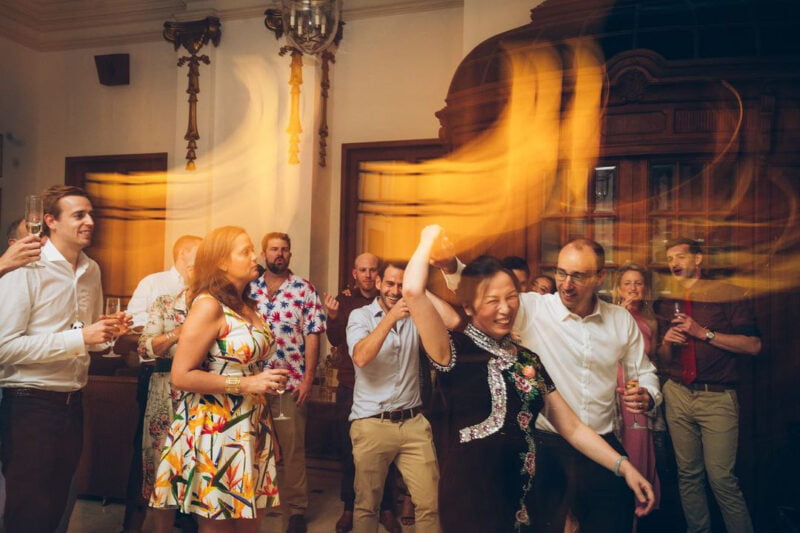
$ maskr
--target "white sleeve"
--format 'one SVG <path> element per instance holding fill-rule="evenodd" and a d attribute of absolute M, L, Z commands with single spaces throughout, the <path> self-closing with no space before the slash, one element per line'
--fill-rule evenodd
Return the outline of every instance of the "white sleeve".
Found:
<path fill-rule="evenodd" d="M 28 324 L 31 318 L 33 303 L 36 297 L 29 283 L 26 269 L 18 269 L 0 278 L 0 314 L 3 318 L 0 322 L 0 365 L 33 364 L 73 358 L 86 353 L 81 329 L 75 329 L 31 335 L 27 334 Z"/>
<path fill-rule="evenodd" d="M 142 279 L 134 291 L 128 304 L 126 312 L 132 315 L 133 319 L 133 327 L 143 327 L 146 325 L 148 312 L 148 301 L 151 300 L 149 276 Z"/>
<path fill-rule="evenodd" d="M 460 284 L 461 275 L 465 267 L 465 264 L 461 262 L 458 258 L 456 258 L 457 264 L 457 268 L 455 273 L 451 274 L 446 273 L 444 270 L 441 271 L 445 281 L 447 287 L 450 291 L 455 292 Z"/>

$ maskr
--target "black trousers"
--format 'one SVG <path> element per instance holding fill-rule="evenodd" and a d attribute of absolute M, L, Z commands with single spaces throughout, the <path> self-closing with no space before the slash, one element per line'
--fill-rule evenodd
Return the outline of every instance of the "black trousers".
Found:
<path fill-rule="evenodd" d="M 583 455 L 557 434 L 536 430 L 535 439 L 537 447 L 536 474 L 534 479 L 535 509 L 532 519 L 536 533 L 563 533 L 566 515 L 570 511 L 579 523 L 581 533 L 617 533 L 631 531 L 634 512 L 634 495 L 622 478 Z M 618 453 L 625 454 L 624 448 L 612 434 L 602 436 Z"/>
<path fill-rule="evenodd" d="M 353 511 L 355 498 L 354 481 L 355 470 L 350 432 L 350 423 L 348 418 L 351 411 L 353 400 L 353 390 L 339 385 L 336 391 L 336 410 L 337 426 L 339 434 L 340 450 L 341 476 L 340 498 L 344 504 L 344 510 Z M 397 471 L 393 463 L 389 469 L 387 476 L 380 508 L 384 510 L 393 510 L 392 491 L 395 484 Z"/>
<path fill-rule="evenodd" d="M 141 364 L 139 368 L 136 395 L 139 412 L 137 418 L 137 425 L 133 442 L 133 447 L 126 490 L 126 505 L 123 520 L 123 529 L 140 530 L 146 517 L 147 507 L 148 502 L 143 499 L 142 492 L 143 473 L 142 456 L 142 443 L 144 418 L 147 402 L 150 379 L 154 370 L 154 365 Z"/>
<path fill-rule="evenodd" d="M 66 507 L 71 481 L 76 471 L 83 446 L 83 411 L 81 393 L 71 395 L 69 402 L 55 398 L 9 394 L 6 388 L 0 407 L 0 435 L 2 468 L 7 492 L 4 523 L 8 533 L 53 533 L 59 524 Z"/>

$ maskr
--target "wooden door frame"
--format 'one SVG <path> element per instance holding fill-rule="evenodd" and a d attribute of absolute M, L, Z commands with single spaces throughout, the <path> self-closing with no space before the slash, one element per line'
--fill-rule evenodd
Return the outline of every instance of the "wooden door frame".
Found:
<path fill-rule="evenodd" d="M 411 140 L 353 143 L 342 144 L 341 192 L 340 203 L 341 207 L 340 218 L 339 285 L 344 289 L 351 281 L 350 271 L 357 252 L 357 243 L 356 239 L 359 167 L 362 162 L 392 160 L 414 162 L 440 157 L 447 153 L 447 146 L 439 139 L 416 139 Z"/>

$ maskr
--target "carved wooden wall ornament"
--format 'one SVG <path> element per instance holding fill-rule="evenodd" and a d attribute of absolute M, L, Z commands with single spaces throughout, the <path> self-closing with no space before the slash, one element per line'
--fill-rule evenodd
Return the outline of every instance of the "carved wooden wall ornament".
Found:
<path fill-rule="evenodd" d="M 221 25 L 219 19 L 215 17 L 208 17 L 202 20 L 183 22 L 165 22 L 163 35 L 165 39 L 173 44 L 176 51 L 182 46 L 190 55 L 179 58 L 177 66 L 189 65 L 188 77 L 189 113 L 187 131 L 183 139 L 188 140 L 186 170 L 194 170 L 196 157 L 197 141 L 200 137 L 197 126 L 197 95 L 200 91 L 199 84 L 199 63 L 210 64 L 210 58 L 206 55 L 198 55 L 203 46 L 210 41 L 218 47 L 221 37 Z"/>

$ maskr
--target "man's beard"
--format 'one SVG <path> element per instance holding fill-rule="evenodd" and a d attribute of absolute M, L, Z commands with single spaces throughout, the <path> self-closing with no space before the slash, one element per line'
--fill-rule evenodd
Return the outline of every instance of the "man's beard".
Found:
<path fill-rule="evenodd" d="M 278 275 L 276 274 L 281 274 L 287 271 L 288 269 L 288 265 L 280 266 L 274 263 L 268 263 L 267 266 L 268 270 L 272 273 Z"/>

